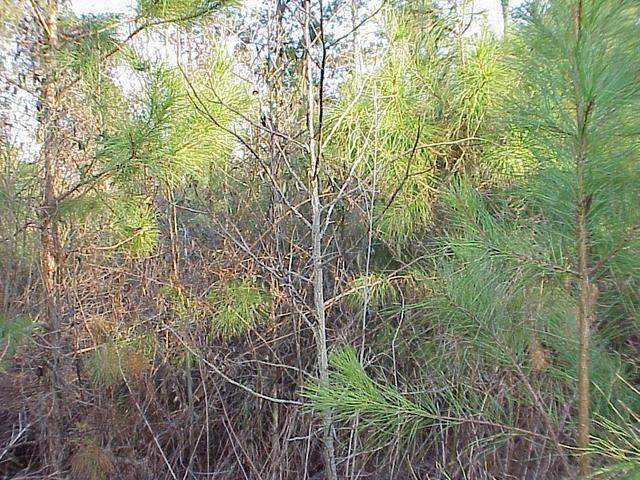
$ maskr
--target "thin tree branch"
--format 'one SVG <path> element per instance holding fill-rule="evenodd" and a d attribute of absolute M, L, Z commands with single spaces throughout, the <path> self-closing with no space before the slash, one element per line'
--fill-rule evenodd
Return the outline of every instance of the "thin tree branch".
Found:
<path fill-rule="evenodd" d="M 595 275 L 598 272 L 618 253 L 629 243 L 634 239 L 633 234 L 637 233 L 640 229 L 640 223 L 638 223 L 630 228 L 627 236 L 619 241 L 610 251 L 606 254 L 590 269 L 589 274 L 591 276 Z"/>
<path fill-rule="evenodd" d="M 188 345 L 178 333 L 169 325 L 165 323 L 164 328 L 171 332 L 182 345 L 193 355 L 200 360 L 217 374 L 229 383 L 247 392 L 256 397 L 273 403 L 294 405 L 299 406 L 303 405 L 303 403 L 298 401 L 278 398 L 266 395 L 256 391 L 247 386 L 232 379 L 216 366 L 201 355 Z"/>
<path fill-rule="evenodd" d="M 366 17 L 360 22 L 352 28 L 346 33 L 331 42 L 327 44 L 327 49 L 331 48 L 350 36 L 356 31 L 358 30 L 379 13 L 383 8 L 386 4 L 387 0 L 383 0 L 378 8 L 371 14 Z"/>

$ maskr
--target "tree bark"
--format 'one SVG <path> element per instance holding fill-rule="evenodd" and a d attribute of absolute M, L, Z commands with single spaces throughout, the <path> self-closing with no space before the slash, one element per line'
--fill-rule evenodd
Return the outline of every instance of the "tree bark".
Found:
<path fill-rule="evenodd" d="M 502 11 L 503 19 L 503 38 L 506 38 L 509 28 L 509 18 L 510 20 L 509 11 L 509 0 L 501 0 Z"/>
<path fill-rule="evenodd" d="M 576 120 L 576 167 L 577 189 L 576 224 L 578 243 L 578 252 L 579 296 L 577 312 L 577 316 L 580 340 L 579 351 L 578 380 L 578 418 L 577 447 L 582 451 L 579 462 L 580 475 L 585 478 L 590 474 L 590 459 L 586 451 L 589 445 L 590 399 L 589 349 L 590 331 L 597 299 L 597 290 L 591 282 L 589 263 L 589 240 L 588 217 L 591 200 L 585 185 L 585 172 L 588 156 L 587 124 L 592 105 L 585 100 L 582 92 L 577 91 Z M 578 0 L 575 13 L 574 24 L 577 47 L 576 52 L 580 48 L 582 34 L 582 21 L 583 9 L 582 0 Z"/>
<path fill-rule="evenodd" d="M 48 449 L 48 467 L 55 473 L 59 474 L 62 461 L 60 404 L 61 381 L 59 367 L 61 352 L 61 295 L 60 280 L 61 246 L 60 235 L 56 218 L 56 213 L 61 180 L 59 132 L 57 130 L 59 113 L 58 96 L 58 84 L 55 66 L 55 55 L 59 46 L 58 31 L 58 0 L 46 0 L 45 17 L 42 23 L 45 39 L 42 52 L 42 67 L 45 75 L 41 91 L 42 114 L 41 125 L 43 136 L 40 159 L 44 171 L 42 189 L 43 200 L 40 211 L 40 230 L 41 246 L 40 257 L 41 275 L 44 299 L 44 312 L 50 350 L 49 362 L 47 373 L 51 395 L 51 402 L 46 429 Z"/>
<path fill-rule="evenodd" d="M 269 122 L 268 127 L 276 131 L 282 129 L 281 120 L 284 101 L 283 94 L 286 90 L 284 85 L 285 75 L 284 49 L 285 41 L 284 15 L 286 6 L 283 0 L 277 0 L 273 19 L 274 43 L 274 59 L 269 66 L 271 70 L 267 80 L 269 88 L 269 109 L 267 113 Z M 287 160 L 282 157 L 286 149 L 282 144 L 282 139 L 274 133 L 270 133 L 269 146 L 270 161 L 268 166 L 272 178 L 277 182 L 281 182 L 281 188 L 271 187 L 271 199 L 269 213 L 273 228 L 274 239 L 273 248 L 273 257 L 282 262 L 283 230 L 282 224 L 284 217 L 284 204 L 282 198 L 286 193 L 286 187 L 285 180 L 281 174 L 281 165 Z"/>
<path fill-rule="evenodd" d="M 578 422 L 577 445 L 579 449 L 583 451 L 580 458 L 580 475 L 586 478 L 589 473 L 589 457 L 586 453 L 589 443 L 589 429 L 590 415 L 589 411 L 590 391 L 589 355 L 590 327 L 593 319 L 596 296 L 596 290 L 591 281 L 589 270 L 589 235 L 587 222 L 588 212 L 588 196 L 584 194 L 584 185 L 579 172 L 578 183 L 577 233 L 578 237 L 578 265 L 580 292 L 577 312 L 580 341 L 579 349 L 578 386 Z M 578 156 L 578 171 L 582 170 L 586 161 L 586 145 L 582 139 Z"/>
<path fill-rule="evenodd" d="M 320 160 L 321 154 L 315 131 L 315 124 L 316 108 L 313 72 L 311 29 L 311 0 L 304 0 L 304 33 L 305 59 L 307 118 L 307 124 L 309 139 L 309 166 L 310 198 L 312 210 L 312 226 L 311 230 L 312 244 L 312 258 L 314 311 L 316 319 L 316 337 L 318 370 L 320 381 L 326 381 L 329 375 L 324 290 L 324 277 L 322 247 L 323 236 L 322 229 L 322 208 L 320 194 Z M 325 465 L 325 475 L 328 480 L 337 480 L 337 474 L 331 414 L 323 414 L 323 453 Z"/>

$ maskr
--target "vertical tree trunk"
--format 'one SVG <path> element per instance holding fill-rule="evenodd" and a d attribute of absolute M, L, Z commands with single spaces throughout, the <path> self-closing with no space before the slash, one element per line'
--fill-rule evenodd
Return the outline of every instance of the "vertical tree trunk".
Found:
<path fill-rule="evenodd" d="M 281 118 L 284 102 L 283 94 L 286 90 L 284 86 L 285 74 L 284 49 L 285 41 L 284 15 L 286 6 L 283 0 L 276 0 L 273 30 L 274 34 L 274 59 L 269 66 L 271 70 L 267 79 L 269 90 L 269 111 L 265 114 L 269 116 L 267 127 L 275 131 L 282 129 Z M 281 174 L 281 164 L 287 160 L 282 157 L 286 149 L 282 144 L 282 139 L 271 131 L 269 146 L 270 159 L 269 164 L 270 174 L 275 182 L 282 182 L 279 190 L 272 185 L 271 192 L 271 201 L 269 213 L 273 228 L 274 239 L 273 250 L 273 255 L 280 263 L 282 259 L 283 231 L 282 223 L 284 216 L 284 206 L 282 196 L 286 195 L 286 183 Z"/>
<path fill-rule="evenodd" d="M 47 372 L 51 390 L 51 402 L 46 430 L 48 449 L 48 467 L 59 475 L 61 462 L 61 422 L 59 404 L 60 387 L 61 383 L 59 367 L 61 343 L 60 337 L 61 315 L 60 267 L 61 253 L 60 237 L 56 218 L 57 200 L 60 189 L 60 148 L 58 126 L 59 107 L 58 102 L 58 88 L 55 67 L 55 54 L 58 47 L 58 0 L 46 0 L 45 18 L 43 24 L 45 41 L 43 46 L 42 65 L 45 74 L 41 93 L 43 138 L 40 157 L 44 172 L 42 189 L 43 201 L 40 212 L 41 256 L 40 260 L 44 302 L 44 311 L 50 347 L 50 364 Z"/>
<path fill-rule="evenodd" d="M 316 114 L 313 72 L 311 29 L 311 0 L 304 0 L 304 33 L 306 84 L 307 124 L 309 139 L 309 174 L 312 215 L 312 251 L 314 311 L 316 319 L 316 336 L 318 368 L 320 380 L 325 382 L 328 378 L 328 359 L 324 289 L 324 278 L 322 247 L 322 208 L 320 196 L 320 158 L 321 154 L 316 136 L 314 123 Z M 323 419 L 323 444 L 326 480 L 337 480 L 337 472 L 332 427 L 332 420 L 330 414 L 324 414 Z"/>
<path fill-rule="evenodd" d="M 577 447 L 585 452 L 589 445 L 589 429 L 590 415 L 589 411 L 590 391 L 589 352 L 589 344 L 590 328 L 593 318 L 595 298 L 595 288 L 591 283 L 588 262 L 588 244 L 589 240 L 587 224 L 588 207 L 585 195 L 578 195 L 582 199 L 579 204 L 577 217 L 578 241 L 578 268 L 580 276 L 580 295 L 578 307 L 578 324 L 580 336 L 578 378 L 579 376 L 578 391 L 578 424 Z M 586 453 L 582 453 L 580 459 L 580 475 L 585 478 L 589 475 L 589 457 Z"/>
<path fill-rule="evenodd" d="M 351 20 L 353 33 L 352 34 L 352 47 L 353 55 L 354 71 L 358 74 L 361 70 L 361 64 L 359 40 L 358 31 L 357 24 L 358 26 L 358 11 L 359 9 L 358 0 L 351 0 Z"/>
<path fill-rule="evenodd" d="M 509 0 L 501 0 L 502 11 L 503 19 L 503 38 L 506 38 L 509 28 L 509 18 L 510 20 L 509 11 Z"/>
<path fill-rule="evenodd" d="M 592 105 L 586 103 L 582 93 L 577 90 L 576 121 L 576 142 L 577 146 L 576 159 L 577 195 L 576 222 L 578 245 L 579 298 L 577 312 L 580 341 L 579 350 L 578 383 L 578 422 L 577 445 L 583 452 L 580 458 L 580 475 L 585 478 L 590 474 L 589 457 L 586 453 L 589 443 L 589 429 L 590 415 L 589 411 L 590 391 L 589 356 L 590 325 L 592 323 L 596 298 L 594 294 L 595 289 L 591 284 L 589 264 L 589 243 L 588 216 L 590 205 L 590 195 L 586 192 L 585 181 L 585 170 L 588 157 L 587 124 Z M 578 0 L 575 13 L 575 34 L 578 49 L 581 41 L 583 8 L 582 0 Z"/>

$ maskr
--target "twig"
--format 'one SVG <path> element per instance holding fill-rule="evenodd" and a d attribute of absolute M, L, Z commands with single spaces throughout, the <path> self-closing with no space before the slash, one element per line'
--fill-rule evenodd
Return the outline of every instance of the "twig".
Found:
<path fill-rule="evenodd" d="M 261 399 L 275 403 L 302 406 L 304 403 L 294 400 L 282 399 L 269 396 L 256 391 L 245 385 L 234 380 L 228 376 L 212 363 L 210 362 L 188 345 L 176 331 L 169 325 L 165 323 L 164 327 L 173 334 L 180 343 L 193 355 L 200 360 L 229 383 Z"/>
<path fill-rule="evenodd" d="M 633 227 L 630 228 L 629 235 L 622 239 L 606 254 L 591 268 L 589 272 L 589 276 L 592 276 L 605 266 L 607 262 L 613 258 L 618 253 L 630 242 L 634 239 L 633 234 L 640 230 L 640 223 L 636 223 Z"/>
<path fill-rule="evenodd" d="M 129 392 L 133 399 L 137 409 L 146 426 L 150 432 L 153 438 L 155 444 L 158 449 L 169 472 L 174 480 L 178 480 L 176 475 L 162 447 L 159 442 L 157 437 L 145 415 L 138 401 L 134 398 L 132 390 L 124 372 L 121 364 L 118 360 L 118 366 L 122 377 Z"/>

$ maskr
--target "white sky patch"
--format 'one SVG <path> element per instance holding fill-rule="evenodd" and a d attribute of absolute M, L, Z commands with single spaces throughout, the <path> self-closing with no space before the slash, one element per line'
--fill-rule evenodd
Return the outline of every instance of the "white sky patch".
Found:
<path fill-rule="evenodd" d="M 503 25 L 502 4 L 501 0 L 472 0 L 465 11 L 469 13 L 473 13 L 476 17 L 474 23 L 471 28 L 467 31 L 467 35 L 472 35 L 480 32 L 483 24 L 489 27 L 496 35 L 501 36 L 503 32 Z M 524 3 L 524 0 L 509 0 L 509 7 L 511 11 Z"/>
<path fill-rule="evenodd" d="M 71 7 L 77 15 L 87 14 L 114 13 L 129 13 L 133 11 L 136 4 L 136 0 L 71 0 Z M 484 20 L 491 30 L 498 34 L 502 33 L 503 27 L 502 13 L 501 6 L 501 0 L 472 0 L 470 7 L 474 13 L 481 14 Z M 245 6 L 250 8 L 262 2 L 255 0 L 244 0 Z M 515 8 L 521 5 L 524 0 L 510 0 L 510 8 Z"/>
<path fill-rule="evenodd" d="M 473 5 L 474 13 L 478 13 L 484 17 L 487 23 L 494 32 L 502 31 L 503 27 L 502 9 L 500 0 L 476 0 L 472 3 Z"/>
<path fill-rule="evenodd" d="M 132 12 L 136 4 L 136 0 L 71 0 L 70 4 L 73 11 L 78 15 L 108 13 L 127 13 Z"/>

